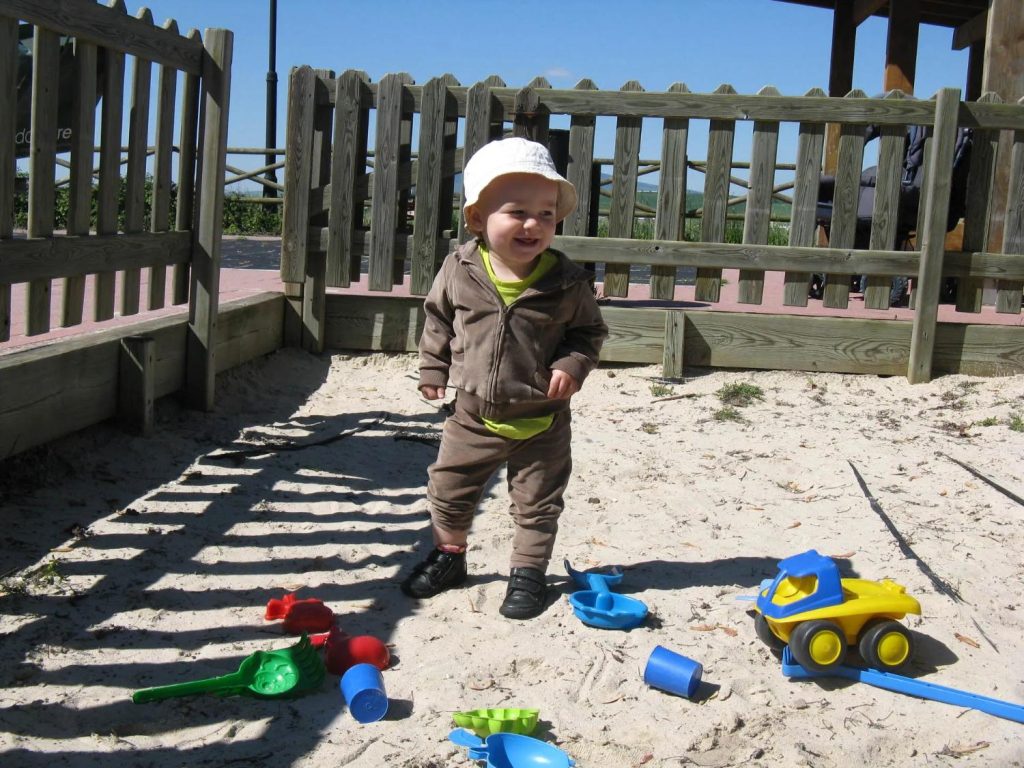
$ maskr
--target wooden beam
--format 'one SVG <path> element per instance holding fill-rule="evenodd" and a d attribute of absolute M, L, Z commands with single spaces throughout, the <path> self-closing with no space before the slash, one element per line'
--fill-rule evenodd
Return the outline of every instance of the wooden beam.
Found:
<path fill-rule="evenodd" d="M 964 97 L 968 101 L 975 101 L 983 95 L 983 73 L 985 53 L 985 44 L 983 40 L 971 45 L 969 51 Z"/>
<path fill-rule="evenodd" d="M 885 6 L 890 3 L 890 0 L 855 0 L 853 10 L 853 23 L 858 26 Z"/>
<path fill-rule="evenodd" d="M 853 0 L 836 0 L 833 23 L 829 78 L 829 97 L 844 97 L 852 88 L 857 26 L 854 20 Z M 825 174 L 834 174 L 837 167 L 840 132 L 840 126 L 836 124 L 828 124 L 826 131 L 824 169 Z"/>
<path fill-rule="evenodd" d="M 187 338 L 186 400 L 192 408 L 209 411 L 213 409 L 216 367 L 215 353 L 219 294 L 225 163 L 233 44 L 233 34 L 230 30 L 212 29 L 207 31 L 205 43 L 207 54 L 203 59 L 202 94 L 201 156 L 198 160 L 202 175 L 196 188 L 196 220 L 193 238 L 189 331 Z"/>
<path fill-rule="evenodd" d="M 920 19 L 920 0 L 890 0 L 883 90 L 888 91 L 896 89 L 908 94 L 913 94 L 918 50 Z"/>
<path fill-rule="evenodd" d="M 954 29 L 951 50 L 960 50 L 985 40 L 987 27 L 988 13 L 987 8 Z"/>
<path fill-rule="evenodd" d="M 601 353 L 602 363 L 666 364 L 666 341 L 683 357 L 670 365 L 681 371 L 682 364 L 689 366 L 755 369 L 822 371 L 865 374 L 899 375 L 907 370 L 911 343 L 911 324 L 904 321 L 837 317 L 817 317 L 694 310 L 608 306 L 601 308 L 610 333 Z M 421 299 L 401 296 L 328 294 L 326 307 L 328 348 L 394 352 L 414 352 L 424 319 Z M 938 324 L 935 336 L 934 372 L 976 375 L 1010 375 L 1024 373 L 1020 326 Z M 686 339 L 676 336 L 682 330 Z"/>
<path fill-rule="evenodd" d="M 1007 104 L 1013 104 L 1024 96 L 1024 57 L 1019 55 L 1024 45 L 1024 4 L 1017 0 L 990 0 L 982 91 L 998 93 Z M 998 155 L 1002 160 L 997 164 L 991 203 L 992 214 L 987 247 L 991 252 L 1001 250 L 1009 179 L 1009 160 L 1012 138 L 1008 132 L 1001 137 Z"/>
<path fill-rule="evenodd" d="M 155 27 L 143 20 L 126 16 L 120 10 L 93 2 L 75 3 L 41 3 L 34 0 L 0 0 L 0 17 L 14 18 L 93 43 L 101 47 L 138 56 L 155 63 L 168 65 L 188 73 L 199 74 L 203 55 L 202 43 L 162 28 Z"/>
<path fill-rule="evenodd" d="M 156 342 L 152 336 L 133 335 L 122 339 L 119 360 L 119 369 L 117 382 L 118 418 L 124 428 L 132 433 L 146 437 L 152 435 L 154 424 L 154 400 L 155 384 L 154 375 Z"/>

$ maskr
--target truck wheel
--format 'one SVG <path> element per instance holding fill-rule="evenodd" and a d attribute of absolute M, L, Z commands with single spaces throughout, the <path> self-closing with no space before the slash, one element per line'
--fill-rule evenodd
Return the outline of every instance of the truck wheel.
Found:
<path fill-rule="evenodd" d="M 756 613 L 754 617 L 755 632 L 759 640 L 773 650 L 780 652 L 785 645 L 785 643 L 773 633 L 767 620 L 761 613 Z"/>
<path fill-rule="evenodd" d="M 841 628 L 834 622 L 826 620 L 810 620 L 800 624 L 791 632 L 789 644 L 794 657 L 798 663 L 806 669 L 813 672 L 825 672 L 838 665 L 844 660 L 847 649 L 845 635 Z"/>
<path fill-rule="evenodd" d="M 896 671 L 906 666 L 913 657 L 915 645 L 912 635 L 908 629 L 895 620 L 878 620 L 868 624 L 861 634 L 858 645 L 858 649 L 867 666 L 885 671 Z"/>

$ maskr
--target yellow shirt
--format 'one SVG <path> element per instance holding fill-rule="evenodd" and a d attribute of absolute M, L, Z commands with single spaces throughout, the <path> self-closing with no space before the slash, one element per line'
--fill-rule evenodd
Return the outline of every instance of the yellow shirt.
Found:
<path fill-rule="evenodd" d="M 487 274 L 507 307 L 531 285 L 550 270 L 557 262 L 556 257 L 548 251 L 542 253 L 537 265 L 529 276 L 521 280 L 507 281 L 497 278 L 492 268 L 487 248 L 481 241 L 478 246 Z M 506 422 L 498 422 L 482 418 L 483 423 L 491 432 L 510 439 L 524 440 L 546 431 L 553 423 L 553 413 L 544 416 L 516 419 Z"/>

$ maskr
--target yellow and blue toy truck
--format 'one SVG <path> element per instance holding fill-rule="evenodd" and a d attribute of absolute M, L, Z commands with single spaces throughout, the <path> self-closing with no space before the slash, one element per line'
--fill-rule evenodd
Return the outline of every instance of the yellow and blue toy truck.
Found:
<path fill-rule="evenodd" d="M 853 578 L 840 578 L 838 567 L 832 559 L 812 550 L 780 560 L 778 575 L 756 598 L 755 629 L 758 637 L 772 648 L 780 649 L 787 643 L 795 660 L 807 670 L 824 672 L 841 664 L 846 657 L 848 646 L 856 646 L 867 667 L 893 672 L 904 668 L 912 659 L 915 646 L 913 635 L 899 620 L 907 614 L 921 614 L 920 602 L 906 594 L 905 586 L 888 579 L 879 582 Z"/>

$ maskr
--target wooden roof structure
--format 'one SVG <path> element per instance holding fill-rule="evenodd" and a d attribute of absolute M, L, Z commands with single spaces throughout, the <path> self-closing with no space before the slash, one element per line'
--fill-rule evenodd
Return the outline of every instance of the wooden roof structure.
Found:
<path fill-rule="evenodd" d="M 1024 0 L 774 0 L 832 10 L 833 24 L 829 79 L 829 96 L 845 96 L 852 88 L 857 26 L 872 16 L 887 18 L 888 26 L 882 91 L 897 89 L 913 95 L 918 53 L 918 36 L 921 23 L 952 28 L 952 49 L 957 50 L 970 49 L 963 98 L 972 102 L 987 93 L 997 94 L 1004 102 L 1013 103 L 1024 99 Z M 1006 197 L 1010 169 L 1001 166 L 994 182 L 997 202 L 989 237 L 990 244 L 996 246 L 1002 239 L 1001 203 Z M 834 173 L 838 147 L 838 131 L 828 130 L 826 143 L 825 170 Z M 1010 136 L 1004 134 L 1000 143 L 1009 144 Z"/>
<path fill-rule="evenodd" d="M 1019 0 L 775 0 L 782 2 L 833 10 L 833 26 L 829 88 L 830 95 L 842 96 L 852 87 L 853 62 L 857 26 L 872 16 L 886 18 L 888 22 L 886 61 L 883 90 L 897 89 L 913 94 L 918 44 L 918 31 L 921 24 L 941 26 L 953 29 L 952 46 L 954 50 L 970 49 L 968 69 L 964 89 L 965 99 L 974 100 L 987 91 L 997 92 L 1006 102 L 1024 98 L 1024 3 Z"/>

